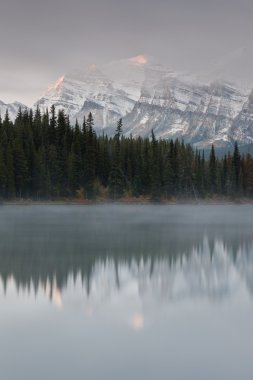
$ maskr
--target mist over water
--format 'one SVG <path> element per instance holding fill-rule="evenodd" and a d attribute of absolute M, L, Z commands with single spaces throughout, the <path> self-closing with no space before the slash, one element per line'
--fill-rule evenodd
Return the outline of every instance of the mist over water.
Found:
<path fill-rule="evenodd" d="M 99 379 L 204 379 L 252 379 L 253 369 L 251 355 L 253 347 L 253 333 L 251 325 L 253 314 L 253 206 L 136 206 L 104 205 L 95 206 L 2 206 L 0 213 L 0 341 L 6 343 L 0 345 L 0 371 L 3 379 Z"/>

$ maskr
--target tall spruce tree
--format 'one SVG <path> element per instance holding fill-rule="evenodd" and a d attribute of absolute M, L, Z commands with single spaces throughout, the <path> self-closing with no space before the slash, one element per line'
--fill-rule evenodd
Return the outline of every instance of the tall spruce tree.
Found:
<path fill-rule="evenodd" d="M 125 183 L 125 180 L 121 165 L 121 145 L 120 143 L 122 131 L 122 120 L 121 118 L 118 122 L 114 138 L 114 158 L 110 175 L 109 182 L 110 193 L 113 199 L 117 199 L 121 197 L 123 195 Z"/>
<path fill-rule="evenodd" d="M 160 200 L 161 194 L 161 180 L 160 175 L 159 160 L 159 156 L 158 141 L 157 141 L 154 133 L 152 129 L 151 139 L 152 137 L 152 164 L 151 162 L 152 167 L 151 176 L 151 194 L 152 200 L 156 201 Z"/>
<path fill-rule="evenodd" d="M 210 192 L 212 194 L 216 194 L 217 188 L 217 174 L 216 157 L 214 147 L 214 145 L 212 145 L 211 150 L 209 161 L 209 174 Z"/>
<path fill-rule="evenodd" d="M 235 142 L 234 149 L 233 157 L 232 162 L 232 179 L 233 183 L 232 184 L 233 188 L 233 192 L 234 194 L 238 194 L 240 189 L 240 173 L 241 159 L 239 151 L 237 142 Z"/>
<path fill-rule="evenodd" d="M 86 124 L 87 132 L 86 149 L 85 166 L 84 171 L 85 169 L 84 179 L 85 177 L 84 185 L 86 192 L 87 197 L 90 199 L 94 197 L 95 196 L 94 191 L 94 187 L 96 175 L 96 135 L 94 129 L 94 120 L 92 114 L 93 113 L 89 113 Z"/>

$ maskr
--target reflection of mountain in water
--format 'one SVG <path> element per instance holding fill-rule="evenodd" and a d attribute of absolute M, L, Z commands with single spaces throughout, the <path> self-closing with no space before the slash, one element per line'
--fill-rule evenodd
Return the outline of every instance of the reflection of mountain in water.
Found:
<path fill-rule="evenodd" d="M 229 296 L 240 287 L 244 287 L 249 294 L 253 295 L 253 249 L 252 226 L 248 223 L 239 225 L 228 218 L 226 222 L 218 218 L 216 223 L 209 219 L 181 217 L 186 209 L 159 211 L 151 208 L 145 216 L 145 209 L 141 216 L 136 211 L 136 206 L 131 212 L 124 210 L 101 208 L 76 209 L 58 208 L 49 211 L 45 209 L 22 209 L 22 212 L 7 209 L 0 218 L 0 276 L 5 289 L 8 285 L 8 279 L 13 278 L 17 288 L 34 289 L 36 293 L 41 285 L 51 297 L 60 297 L 60 293 L 67 287 L 69 278 L 73 276 L 74 280 L 80 277 L 87 295 L 108 295 L 118 289 L 128 286 L 135 286 L 140 297 L 144 298 L 147 294 L 155 299 L 179 300 L 191 297 L 204 297 L 218 300 Z"/>

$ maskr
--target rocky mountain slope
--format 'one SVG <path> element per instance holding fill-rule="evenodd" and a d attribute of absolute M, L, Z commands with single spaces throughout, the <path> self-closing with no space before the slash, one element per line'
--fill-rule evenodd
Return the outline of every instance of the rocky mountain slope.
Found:
<path fill-rule="evenodd" d="M 22 108 L 20 109 L 24 109 L 27 107 L 23 104 L 18 102 L 9 103 L 7 104 L 3 102 L 0 99 L 0 115 L 3 120 L 8 109 L 9 118 L 12 120 L 14 120 L 17 114 L 20 107 Z"/>
<path fill-rule="evenodd" d="M 153 88 L 153 92 L 149 91 L 143 91 L 139 100 L 130 114 L 125 117 L 125 122 L 127 133 L 135 136 L 139 135 L 144 136 L 150 134 L 152 129 L 158 137 L 167 138 L 184 138 L 185 141 L 201 147 L 210 146 L 213 142 L 217 146 L 224 146 L 236 140 L 243 144 L 253 142 L 253 130 L 250 122 L 251 108 L 251 100 L 249 90 L 240 90 L 226 83 L 218 82 L 208 85 L 204 85 L 184 82 L 177 78 L 166 77 Z"/>
<path fill-rule="evenodd" d="M 117 120 L 122 117 L 125 135 L 149 137 L 153 128 L 157 138 L 182 138 L 186 141 L 202 148 L 210 147 L 212 143 L 220 147 L 229 146 L 236 140 L 241 144 L 249 144 L 253 142 L 253 95 L 251 86 L 246 87 L 219 79 L 215 81 L 203 77 L 191 76 L 181 73 L 175 73 L 152 58 L 141 55 L 135 57 L 105 64 L 98 67 L 94 65 L 64 75 L 57 80 L 36 103 L 43 110 L 50 108 L 53 103 L 57 109 L 64 109 L 70 116 L 72 123 L 77 119 L 82 122 L 83 118 L 88 112 L 92 112 L 95 119 L 96 128 L 98 133 L 106 132 L 110 135 L 114 133 Z"/>

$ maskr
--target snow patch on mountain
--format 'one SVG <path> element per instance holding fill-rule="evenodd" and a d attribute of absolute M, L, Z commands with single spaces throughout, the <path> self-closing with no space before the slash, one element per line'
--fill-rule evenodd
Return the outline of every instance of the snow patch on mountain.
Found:
<path fill-rule="evenodd" d="M 19 102 L 8 103 L 4 103 L 4 102 L 0 100 L 0 115 L 2 119 L 4 119 L 7 109 L 8 111 L 9 119 L 13 121 L 14 121 L 18 112 L 20 108 L 23 110 L 27 108 L 25 105 Z"/>
<path fill-rule="evenodd" d="M 124 132 L 127 136 L 135 136 L 150 137 L 152 129 L 158 138 L 178 138 L 202 148 L 208 147 L 212 144 L 219 146 L 231 145 L 236 140 L 243 145 L 253 142 L 253 85 L 243 85 L 227 80 L 236 78 L 242 61 L 247 65 L 243 68 L 248 75 L 253 63 L 253 51 L 249 49 L 242 49 L 226 57 L 213 67 L 213 72 L 205 76 L 200 76 L 187 73 L 177 73 L 160 63 L 152 57 L 142 55 L 105 64 L 87 66 L 63 75 L 54 83 L 49 86 L 45 93 L 35 104 L 43 111 L 50 108 L 54 103 L 56 110 L 64 109 L 73 124 L 77 118 L 81 124 L 84 117 L 91 111 L 94 117 L 96 129 L 98 133 L 106 132 L 110 135 L 114 134 L 116 124 L 119 118 L 123 118 Z M 0 109 L 2 116 L 8 107 L 11 119 L 15 117 L 19 104 L 6 105 L 2 102 Z M 218 79 L 212 81 L 213 76 Z"/>

